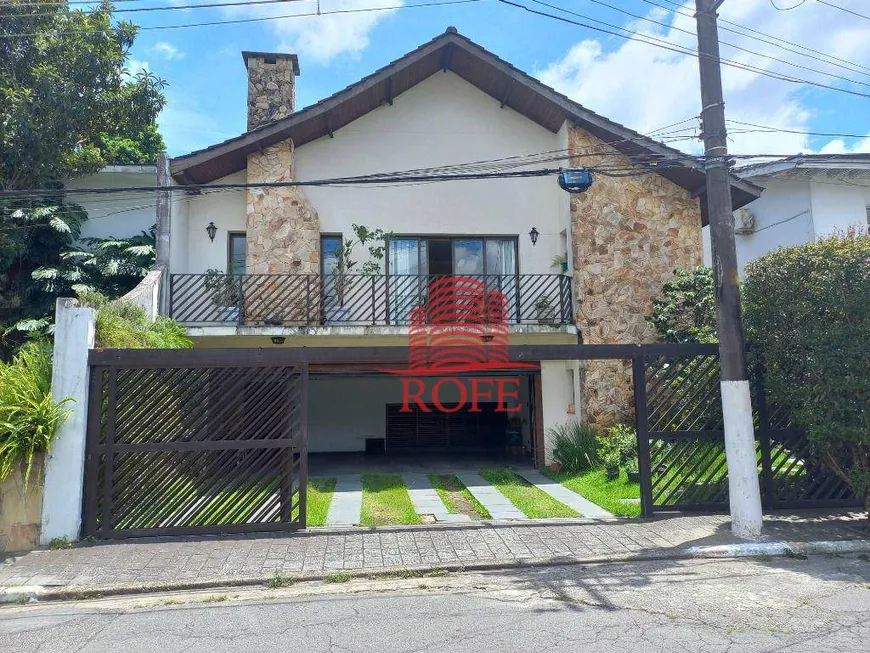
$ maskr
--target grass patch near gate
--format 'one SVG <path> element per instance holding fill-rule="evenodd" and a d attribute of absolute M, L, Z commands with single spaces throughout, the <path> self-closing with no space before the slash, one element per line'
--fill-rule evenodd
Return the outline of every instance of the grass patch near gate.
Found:
<path fill-rule="evenodd" d="M 628 517 L 636 517 L 640 515 L 640 484 L 629 482 L 625 471 L 622 470 L 619 477 L 611 481 L 607 480 L 605 469 L 598 468 L 589 471 L 576 473 L 555 473 L 548 470 L 541 470 L 545 475 L 617 516 Z"/>
<path fill-rule="evenodd" d="M 508 469 L 498 468 L 500 469 L 485 469 L 480 471 L 480 475 L 499 490 L 503 494 L 521 511 L 529 518 L 580 517 L 581 515 L 568 506 L 560 502 Z"/>
<path fill-rule="evenodd" d="M 310 478 L 308 482 L 307 505 L 307 526 L 312 527 L 321 526 L 325 525 L 327 515 L 333 496 L 336 480 L 335 478 Z"/>
<path fill-rule="evenodd" d="M 404 524 L 416 524 L 421 523 L 421 519 L 414 509 L 406 486 L 400 475 L 362 474 L 363 493 L 361 525 L 366 526 L 374 526 Z"/>
<path fill-rule="evenodd" d="M 450 514 L 466 514 L 474 518 L 491 519 L 491 515 L 486 509 L 470 492 L 457 476 L 450 474 L 430 474 L 428 478 Z"/>

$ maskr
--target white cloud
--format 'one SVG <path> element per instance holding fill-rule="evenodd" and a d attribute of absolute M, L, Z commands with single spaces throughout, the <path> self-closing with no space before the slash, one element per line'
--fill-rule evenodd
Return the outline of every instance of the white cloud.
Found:
<path fill-rule="evenodd" d="M 291 4 L 261 5 L 223 8 L 223 11 L 235 18 L 248 17 L 254 18 L 284 16 L 286 17 L 262 22 L 266 27 L 278 39 L 274 49 L 299 54 L 303 64 L 308 61 L 325 65 L 340 54 L 357 55 L 368 47 L 370 33 L 377 24 L 395 12 L 395 10 L 337 14 L 328 12 L 365 9 L 384 6 L 383 0 L 321 0 L 319 4 L 320 16 L 314 15 L 318 10 L 318 2 L 314 0 L 302 0 Z M 273 47 L 250 47 L 253 50 L 265 50 Z M 391 4 L 398 6 L 405 4 L 400 0 Z"/>
<path fill-rule="evenodd" d="M 161 57 L 166 60 L 179 60 L 184 58 L 187 55 L 177 47 L 170 43 L 161 41 L 152 46 L 149 51 Z"/>
<path fill-rule="evenodd" d="M 644 44 L 636 37 L 606 52 L 603 42 L 593 38 L 576 43 L 564 56 L 539 72 L 540 79 L 595 111 L 644 133 L 699 113 L 700 103 L 697 59 Z M 720 11 L 721 18 L 824 52 L 865 65 L 870 61 L 870 22 L 853 20 L 849 15 L 812 2 L 790 12 L 778 12 L 765 0 L 729 0 Z M 815 114 L 803 98 L 805 86 L 776 80 L 753 72 L 722 66 L 727 118 L 806 132 Z M 745 47 L 762 55 L 750 54 L 722 45 L 721 57 L 811 81 L 834 84 L 839 80 L 770 60 L 770 55 L 823 71 L 865 81 L 870 79 L 721 29 L 720 40 Z M 656 9 L 647 16 L 668 24 L 667 29 L 638 19 L 625 27 L 685 48 L 696 49 L 694 2 L 683 5 L 682 16 Z M 748 132 L 752 127 L 729 124 L 732 152 L 791 153 L 810 150 L 808 137 L 801 134 Z M 671 143 L 681 149 L 698 152 L 701 145 L 694 140 Z M 839 0 L 840 5 L 860 10 L 866 0 Z M 857 90 L 870 92 L 870 88 L 841 83 Z M 854 104 L 857 110 L 864 110 L 865 104 Z M 839 148 L 835 141 L 826 147 Z M 866 103 L 866 99 L 855 98 L 857 102 Z"/>
<path fill-rule="evenodd" d="M 141 72 L 150 72 L 149 62 L 140 60 L 131 57 L 126 62 L 125 66 L 127 70 L 127 76 L 131 79 Z"/>

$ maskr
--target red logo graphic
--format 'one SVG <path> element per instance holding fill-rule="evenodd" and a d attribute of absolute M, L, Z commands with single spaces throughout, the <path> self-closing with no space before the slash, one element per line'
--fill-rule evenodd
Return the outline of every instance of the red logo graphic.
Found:
<path fill-rule="evenodd" d="M 467 408 L 471 412 L 481 412 L 480 403 L 496 402 L 496 412 L 519 412 L 523 408 L 519 400 L 520 378 L 510 376 L 480 376 L 480 373 L 536 367 L 532 364 L 509 362 L 508 296 L 499 290 L 489 288 L 484 280 L 459 276 L 435 278 L 429 284 L 425 302 L 410 311 L 410 349 L 408 370 L 384 370 L 402 377 L 403 397 L 402 412 L 411 412 L 413 403 L 425 412 L 432 412 L 432 406 L 440 412 L 453 413 Z M 441 400 L 445 392 L 453 396 L 452 403 Z M 431 405 L 424 400 L 426 396 L 431 397 Z M 475 374 L 466 378 L 456 376 Z"/>

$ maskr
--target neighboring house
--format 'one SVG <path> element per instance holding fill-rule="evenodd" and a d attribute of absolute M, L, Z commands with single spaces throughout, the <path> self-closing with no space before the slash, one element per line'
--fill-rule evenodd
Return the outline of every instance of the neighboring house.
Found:
<path fill-rule="evenodd" d="M 88 212 L 88 219 L 82 225 L 81 238 L 125 238 L 149 231 L 156 224 L 156 193 L 152 191 L 108 194 L 76 193 L 67 195 L 67 201 L 81 205 Z M 64 182 L 64 189 L 151 187 L 157 186 L 156 166 L 114 165 L 105 167 L 97 173 Z"/>
<path fill-rule="evenodd" d="M 407 345 L 414 309 L 428 303 L 432 279 L 445 274 L 479 279 L 506 296 L 509 344 L 641 343 L 654 337 L 644 318 L 672 270 L 700 265 L 704 172 L 694 167 L 663 167 L 653 174 L 598 176 L 589 192 L 572 196 L 558 188 L 556 176 L 368 186 L 320 186 L 174 191 L 170 217 L 169 282 L 164 291 L 164 309 L 187 326 L 198 347 L 262 347 L 341 346 L 352 360 L 354 348 L 382 345 Z M 576 166 L 602 165 L 643 172 L 630 156 L 652 154 L 670 157 L 682 154 L 590 111 L 525 74 L 452 29 L 343 90 L 305 109 L 295 111 L 296 55 L 243 52 L 248 74 L 248 131 L 238 137 L 172 160 L 169 167 L 174 185 L 306 181 L 482 162 L 509 170 L 567 166 L 569 161 L 552 160 L 571 152 Z M 399 381 L 361 363 L 334 374 L 312 374 L 307 410 L 309 451 L 360 451 L 386 442 L 387 450 L 472 449 L 493 443 L 492 430 L 504 429 L 503 416 L 476 416 L 465 410 L 448 415 L 399 414 Z M 522 371 L 521 410 L 509 422 L 528 453 L 543 461 L 544 431 L 572 417 L 603 425 L 630 413 L 630 385 L 625 364 L 545 359 Z M 375 275 L 362 274 L 369 251 L 357 245 L 351 256 L 359 264 L 349 272 L 342 267 L 341 247 L 354 237 L 353 223 L 392 233 Z M 758 197 L 759 190 L 750 183 L 732 182 L 735 209 Z M 567 256 L 567 273 L 550 265 L 556 255 Z"/>
<path fill-rule="evenodd" d="M 799 155 L 736 169 L 738 175 L 765 189 L 762 196 L 735 212 L 735 238 L 739 269 L 742 276 L 747 262 L 779 247 L 801 245 L 826 236 L 851 229 L 867 230 L 870 225 L 870 153 L 839 155 Z M 704 227 L 704 265 L 711 265 L 711 256 L 709 227 Z"/>

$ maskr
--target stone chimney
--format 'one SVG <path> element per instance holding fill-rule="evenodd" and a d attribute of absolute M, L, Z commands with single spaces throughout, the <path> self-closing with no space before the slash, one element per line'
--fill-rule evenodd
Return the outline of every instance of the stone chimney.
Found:
<path fill-rule="evenodd" d="M 295 111 L 295 78 L 299 73 L 298 57 L 294 54 L 256 52 L 243 51 L 242 55 L 248 72 L 247 130 L 251 130 L 289 115 Z"/>

